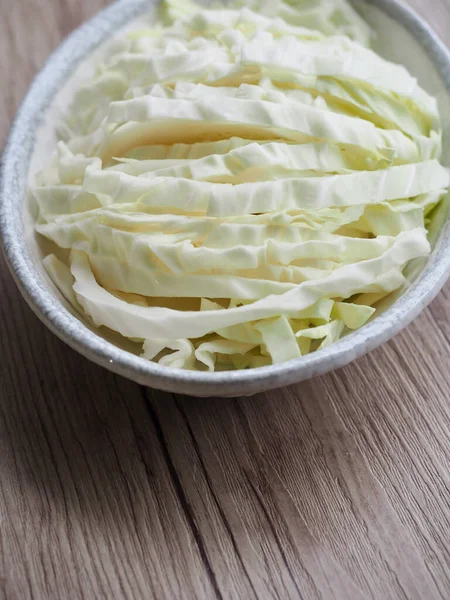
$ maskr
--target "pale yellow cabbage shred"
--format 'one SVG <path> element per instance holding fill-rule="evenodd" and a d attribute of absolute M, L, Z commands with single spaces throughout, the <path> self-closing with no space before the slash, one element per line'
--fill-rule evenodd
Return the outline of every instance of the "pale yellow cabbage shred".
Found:
<path fill-rule="evenodd" d="M 36 230 L 59 248 L 43 260 L 46 270 L 67 301 L 95 326 L 109 328 L 142 346 L 142 356 L 165 367 L 207 371 L 255 368 L 299 358 L 337 342 L 342 336 L 365 325 L 377 312 L 377 302 L 408 285 L 403 270 L 412 261 L 430 254 L 427 226 L 436 234 L 436 219 L 446 218 L 442 200 L 449 185 L 449 172 L 440 164 L 442 131 L 436 100 L 423 91 L 404 67 L 390 63 L 370 51 L 371 30 L 346 0 L 240 0 L 206 9 L 189 0 L 165 0 L 159 24 L 142 24 L 112 41 L 93 79 L 78 90 L 59 130 L 60 141 L 50 166 L 37 176 L 32 192 L 38 211 Z"/>

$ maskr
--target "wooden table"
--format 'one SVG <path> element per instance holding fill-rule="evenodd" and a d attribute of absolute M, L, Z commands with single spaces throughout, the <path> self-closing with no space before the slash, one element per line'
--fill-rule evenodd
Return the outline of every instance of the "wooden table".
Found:
<path fill-rule="evenodd" d="M 75 353 L 49 333 L 25 305 L 2 261 L 0 274 L 0 597 L 8 600 L 207 599 L 433 600 L 450 598 L 450 287 L 446 288 L 428 311 L 391 343 L 343 370 L 295 387 L 251 398 L 200 400 L 147 390 L 97 367 Z M 106 4 L 106 0 L 0 0 L 0 149 L 4 142 L 12 117 L 32 77 L 53 48 L 76 25 Z M 415 5 L 450 42 L 450 0 L 414 0 Z"/>

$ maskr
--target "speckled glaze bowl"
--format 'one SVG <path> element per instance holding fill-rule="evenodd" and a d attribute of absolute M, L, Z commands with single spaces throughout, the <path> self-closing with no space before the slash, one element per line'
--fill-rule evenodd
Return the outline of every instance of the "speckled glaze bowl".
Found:
<path fill-rule="evenodd" d="M 0 194 L 0 228 L 4 252 L 12 274 L 23 295 L 35 313 L 52 331 L 70 346 L 98 364 L 144 385 L 169 391 L 199 396 L 231 396 L 248 395 L 298 382 L 343 366 L 387 341 L 411 322 L 433 300 L 450 275 L 450 221 L 442 230 L 429 260 L 399 299 L 371 323 L 331 347 L 311 355 L 279 365 L 241 372 L 209 373 L 172 370 L 147 361 L 113 343 L 90 328 L 75 315 L 44 273 L 40 264 L 41 258 L 25 213 L 27 183 L 36 145 L 37 133 L 45 116 L 51 114 L 53 100 L 80 64 L 105 40 L 133 19 L 141 15 L 155 4 L 149 0 L 120 0 L 78 29 L 56 50 L 34 82 L 15 120 L 3 158 Z M 410 9 L 396 0 L 354 0 L 354 4 L 379 35 L 374 48 L 388 59 L 404 64 L 419 80 L 423 87 L 438 98 L 444 121 L 445 138 L 444 164 L 450 166 L 450 53 L 434 32 Z"/>

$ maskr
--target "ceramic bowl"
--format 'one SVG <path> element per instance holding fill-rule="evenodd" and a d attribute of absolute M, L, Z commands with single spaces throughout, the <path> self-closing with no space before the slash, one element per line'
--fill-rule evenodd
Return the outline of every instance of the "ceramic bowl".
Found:
<path fill-rule="evenodd" d="M 41 257 L 32 236 L 25 212 L 27 183 L 35 151 L 42 123 L 52 112 L 54 100 L 78 67 L 105 40 L 133 19 L 148 11 L 151 0 L 119 0 L 74 32 L 55 52 L 35 80 L 15 120 L 3 158 L 0 200 L 0 228 L 4 252 L 12 274 L 23 295 L 36 314 L 53 332 L 70 346 L 101 366 L 144 385 L 169 391 L 199 396 L 231 396 L 248 395 L 298 382 L 343 366 L 387 341 L 411 322 L 439 292 L 450 274 L 450 221 L 445 225 L 436 242 L 432 255 L 410 286 L 395 303 L 369 324 L 329 348 L 293 361 L 265 368 L 237 372 L 209 373 L 172 370 L 144 360 L 91 329 L 74 314 L 45 274 L 40 264 Z M 444 121 L 445 137 L 444 164 L 450 166 L 450 56 L 448 50 L 426 23 L 405 5 L 395 0 L 355 0 L 355 6 L 377 32 L 376 50 L 388 59 L 404 64 L 419 80 L 422 86 L 438 98 Z"/>

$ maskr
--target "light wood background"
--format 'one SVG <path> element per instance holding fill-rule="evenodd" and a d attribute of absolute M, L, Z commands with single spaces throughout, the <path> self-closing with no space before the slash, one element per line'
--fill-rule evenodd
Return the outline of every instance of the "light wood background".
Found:
<path fill-rule="evenodd" d="M 429 309 L 393 342 L 339 372 L 287 389 L 245 400 L 195 399 L 150 391 L 96 367 L 58 341 L 27 309 L 4 265 L 0 261 L 0 598 L 8 600 L 190 599 L 447 600 L 450 596 L 450 289 L 449 285 Z M 13 116 L 32 77 L 58 42 L 83 20 L 101 8 L 108 0 L 0 0 L 0 150 Z M 413 5 L 450 41 L 450 0 L 414 0 Z"/>

